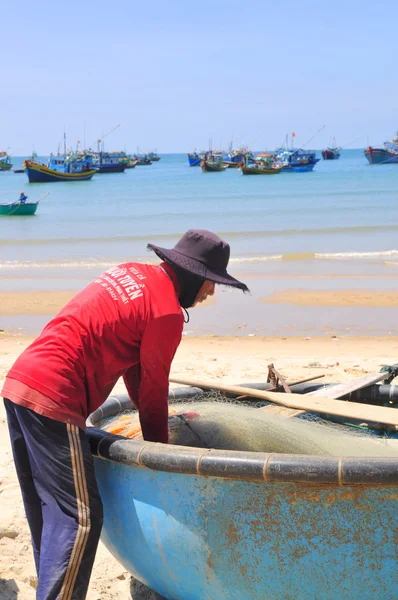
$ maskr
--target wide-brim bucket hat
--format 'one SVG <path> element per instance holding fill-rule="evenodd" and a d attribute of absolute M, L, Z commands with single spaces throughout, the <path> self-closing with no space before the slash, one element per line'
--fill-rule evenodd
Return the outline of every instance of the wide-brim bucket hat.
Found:
<path fill-rule="evenodd" d="M 187 231 L 172 249 L 163 248 L 153 244 L 148 244 L 147 248 L 154 251 L 160 259 L 168 263 L 173 264 L 193 274 L 218 284 L 234 287 L 243 290 L 245 293 L 249 291 L 248 287 L 242 282 L 233 277 L 227 272 L 227 268 L 230 256 L 230 245 L 211 231 L 192 229 Z"/>

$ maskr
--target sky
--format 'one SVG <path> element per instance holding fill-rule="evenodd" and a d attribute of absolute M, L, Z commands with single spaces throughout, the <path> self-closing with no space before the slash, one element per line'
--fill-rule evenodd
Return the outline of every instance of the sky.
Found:
<path fill-rule="evenodd" d="M 97 140 L 119 125 L 115 130 L 104 138 L 105 150 L 125 149 L 129 152 L 156 150 L 160 153 L 187 152 L 212 147 L 247 145 L 254 150 L 272 149 L 282 144 L 286 135 L 295 132 L 296 146 L 320 148 L 331 143 L 333 138 L 343 147 L 363 147 L 390 139 L 398 128 L 396 33 L 398 2 L 390 0 L 354 0 L 323 2 L 312 0 L 256 1 L 109 0 L 56 2 L 52 0 L 7 2 L 3 0 L 0 25 L 2 52 L 0 79 L 0 147 L 16 156 L 30 154 L 33 149 L 44 155 L 57 150 L 66 130 L 68 145 L 74 146 L 77 141 L 93 147 Z"/>

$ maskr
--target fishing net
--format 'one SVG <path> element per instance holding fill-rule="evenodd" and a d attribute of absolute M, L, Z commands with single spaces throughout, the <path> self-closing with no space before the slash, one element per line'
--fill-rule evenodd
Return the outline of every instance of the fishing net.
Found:
<path fill-rule="evenodd" d="M 184 446 L 231 450 L 339 456 L 398 456 L 398 439 L 390 439 L 381 432 L 376 433 L 364 427 L 354 427 L 336 424 L 312 414 L 283 408 L 261 401 L 231 399 L 219 394 L 205 394 L 187 401 L 173 401 L 169 407 L 169 443 Z M 112 433 L 138 440 L 143 440 L 137 411 L 127 411 L 115 417 L 105 420 L 101 423 L 102 428 Z"/>

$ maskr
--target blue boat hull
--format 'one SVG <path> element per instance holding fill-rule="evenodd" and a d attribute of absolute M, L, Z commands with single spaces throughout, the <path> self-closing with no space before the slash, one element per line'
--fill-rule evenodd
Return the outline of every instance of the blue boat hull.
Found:
<path fill-rule="evenodd" d="M 398 154 L 391 153 L 383 149 L 371 148 L 367 148 L 364 152 L 364 154 L 370 164 L 398 164 Z"/>
<path fill-rule="evenodd" d="M 168 600 L 341 600 L 345 598 L 352 600 L 392 600 L 398 597 L 396 535 L 398 488 L 398 459 L 358 459 L 213 451 L 136 442 L 88 429 L 93 454 L 107 459 L 95 458 L 95 467 L 104 509 L 103 541 L 116 558 L 137 578 Z"/>
<path fill-rule="evenodd" d="M 200 166 L 202 158 L 195 155 L 188 154 L 188 158 L 189 164 L 191 167 Z"/>
<path fill-rule="evenodd" d="M 310 164 L 312 165 L 297 165 L 299 166 L 289 165 L 285 166 L 282 168 L 282 172 L 310 172 L 314 170 L 315 164 Z"/>

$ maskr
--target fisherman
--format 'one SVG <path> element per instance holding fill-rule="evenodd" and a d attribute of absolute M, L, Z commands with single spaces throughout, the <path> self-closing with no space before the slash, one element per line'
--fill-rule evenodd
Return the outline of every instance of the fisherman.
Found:
<path fill-rule="evenodd" d="M 103 513 L 87 436 L 85 430 L 87 417 L 105 401 L 119 378 L 123 378 L 131 400 L 138 410 L 144 440 L 168 443 L 168 377 L 173 358 L 181 339 L 184 320 L 182 311 L 195 306 L 214 294 L 216 283 L 248 291 L 247 286 L 227 273 L 230 246 L 213 233 L 203 230 L 188 230 L 172 250 L 151 244 L 147 245 L 163 262 L 158 266 L 128 262 L 108 270 L 74 297 L 47 325 L 39 336 L 19 357 L 7 375 L 2 392 L 4 399 L 14 459 L 32 539 L 33 551 L 38 577 L 37 600 L 83 600 L 86 595 L 103 521 Z"/>
<path fill-rule="evenodd" d="M 18 200 L 19 203 L 21 204 L 25 204 L 28 198 L 25 194 L 24 191 L 22 191 Z"/>

